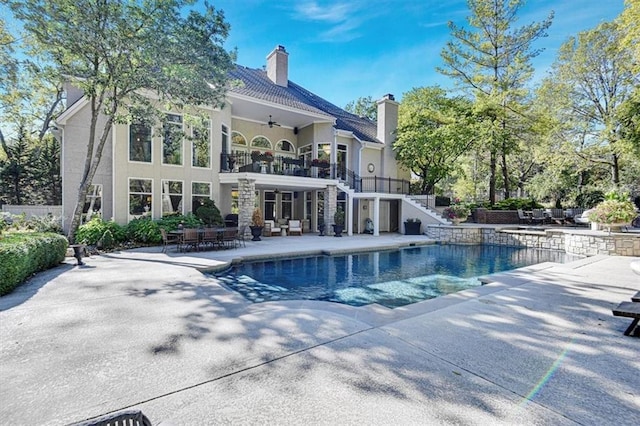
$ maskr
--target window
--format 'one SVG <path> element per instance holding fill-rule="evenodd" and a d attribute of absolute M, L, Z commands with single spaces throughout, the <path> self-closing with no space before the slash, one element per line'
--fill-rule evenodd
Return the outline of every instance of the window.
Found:
<path fill-rule="evenodd" d="M 313 192 L 309 191 L 307 191 L 303 194 L 305 194 L 305 210 L 304 215 L 305 219 L 310 220 L 312 219 L 312 204 L 313 206 L 312 200 Z"/>
<path fill-rule="evenodd" d="M 281 217 L 285 219 L 289 219 L 293 218 L 292 209 L 293 196 L 293 192 L 281 192 Z"/>
<path fill-rule="evenodd" d="M 232 131 L 232 144 L 235 145 L 239 145 L 245 147 L 247 146 L 247 142 L 245 137 L 240 133 L 236 131 Z"/>
<path fill-rule="evenodd" d="M 129 160 L 132 161 L 152 163 L 152 151 L 151 126 L 138 120 L 129 125 Z"/>
<path fill-rule="evenodd" d="M 303 159 L 306 166 L 307 168 L 311 163 L 312 159 L 312 146 L 310 145 L 305 145 L 299 149 L 299 157 Z"/>
<path fill-rule="evenodd" d="M 168 215 L 176 213 L 183 214 L 183 181 L 178 181 L 162 180 L 162 216 Z"/>
<path fill-rule="evenodd" d="M 83 209 L 83 223 L 87 222 L 91 220 L 93 216 L 101 217 L 102 215 L 101 205 L 102 199 L 102 184 L 90 185 L 87 195 Z"/>
<path fill-rule="evenodd" d="M 317 217 L 318 223 L 324 223 L 324 191 L 317 191 L 316 193 L 317 213 Z"/>
<path fill-rule="evenodd" d="M 265 191 L 264 194 L 265 199 L 264 204 L 264 220 L 275 220 L 277 216 L 276 215 L 276 194 L 271 191 Z"/>
<path fill-rule="evenodd" d="M 294 148 L 292 144 L 289 141 L 285 140 L 280 140 L 276 145 L 276 150 L 292 153 L 294 153 Z"/>
<path fill-rule="evenodd" d="M 251 145 L 253 147 L 271 149 L 272 146 L 270 141 L 266 138 L 262 136 L 257 136 L 252 140 Z"/>
<path fill-rule="evenodd" d="M 182 116 L 174 114 L 167 114 L 163 126 L 163 164 L 174 165 L 182 165 L 183 135 Z"/>
<path fill-rule="evenodd" d="M 207 182 L 192 182 L 192 210 L 193 214 L 199 207 L 203 205 L 204 200 L 211 199 L 211 184 Z"/>
<path fill-rule="evenodd" d="M 209 127 L 210 129 L 210 124 L 208 120 L 197 120 L 192 127 L 192 167 L 208 168 L 210 167 L 211 157 L 211 145 Z"/>
<path fill-rule="evenodd" d="M 129 181 L 129 212 L 130 218 L 152 215 L 152 179 L 139 179 L 131 178 Z"/>

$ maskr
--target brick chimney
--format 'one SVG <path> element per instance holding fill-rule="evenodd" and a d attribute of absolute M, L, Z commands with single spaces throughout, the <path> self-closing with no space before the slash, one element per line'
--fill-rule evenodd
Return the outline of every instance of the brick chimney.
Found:
<path fill-rule="evenodd" d="M 398 111 L 399 103 L 395 101 L 394 95 L 390 94 L 385 94 L 383 98 L 377 101 L 377 137 L 379 140 L 387 145 L 391 145 L 394 139 L 393 133 L 397 129 L 398 121 Z"/>
<path fill-rule="evenodd" d="M 267 57 L 267 75 L 271 81 L 280 86 L 287 87 L 288 85 L 288 54 L 286 51 L 284 46 L 278 45 Z"/>

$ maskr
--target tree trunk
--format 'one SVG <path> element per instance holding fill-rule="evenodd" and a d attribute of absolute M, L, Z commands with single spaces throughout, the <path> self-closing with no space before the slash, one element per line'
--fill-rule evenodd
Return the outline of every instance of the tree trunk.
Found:
<path fill-rule="evenodd" d="M 496 204 L 496 153 L 492 148 L 490 155 L 490 165 L 489 188 L 489 200 L 491 205 Z"/>
<path fill-rule="evenodd" d="M 503 149 L 501 155 L 501 167 L 504 183 L 504 197 L 506 198 L 510 198 L 510 185 L 508 169 L 505 148 L 504 143 L 503 145 Z"/>
<path fill-rule="evenodd" d="M 615 152 L 613 155 L 612 153 L 612 179 L 614 186 L 618 186 L 620 182 L 619 171 L 619 160 L 618 156 Z"/>

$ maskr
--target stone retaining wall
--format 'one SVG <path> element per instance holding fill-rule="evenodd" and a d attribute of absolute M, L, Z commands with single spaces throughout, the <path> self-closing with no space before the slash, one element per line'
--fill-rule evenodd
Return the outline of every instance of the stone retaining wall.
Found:
<path fill-rule="evenodd" d="M 426 225 L 426 235 L 438 241 L 455 244 L 490 244 L 525 247 L 564 251 L 570 254 L 589 256 L 600 254 L 630 256 L 640 256 L 640 234 L 628 233 L 611 233 L 600 231 L 548 229 L 543 230 L 504 228 L 495 228 L 467 226 L 444 226 Z"/>

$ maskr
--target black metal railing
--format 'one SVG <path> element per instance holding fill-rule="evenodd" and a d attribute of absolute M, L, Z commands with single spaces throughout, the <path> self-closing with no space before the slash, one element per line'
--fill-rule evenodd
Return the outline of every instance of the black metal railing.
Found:
<path fill-rule="evenodd" d="M 304 158 L 294 158 L 282 156 L 276 156 L 264 153 L 221 153 L 221 173 L 236 173 L 245 172 L 317 178 L 338 180 L 348 186 L 356 192 L 371 192 L 401 194 L 409 194 L 409 181 L 405 180 L 386 177 L 362 177 L 353 171 L 348 169 L 341 164 L 331 164 L 321 161 L 305 162 Z"/>

